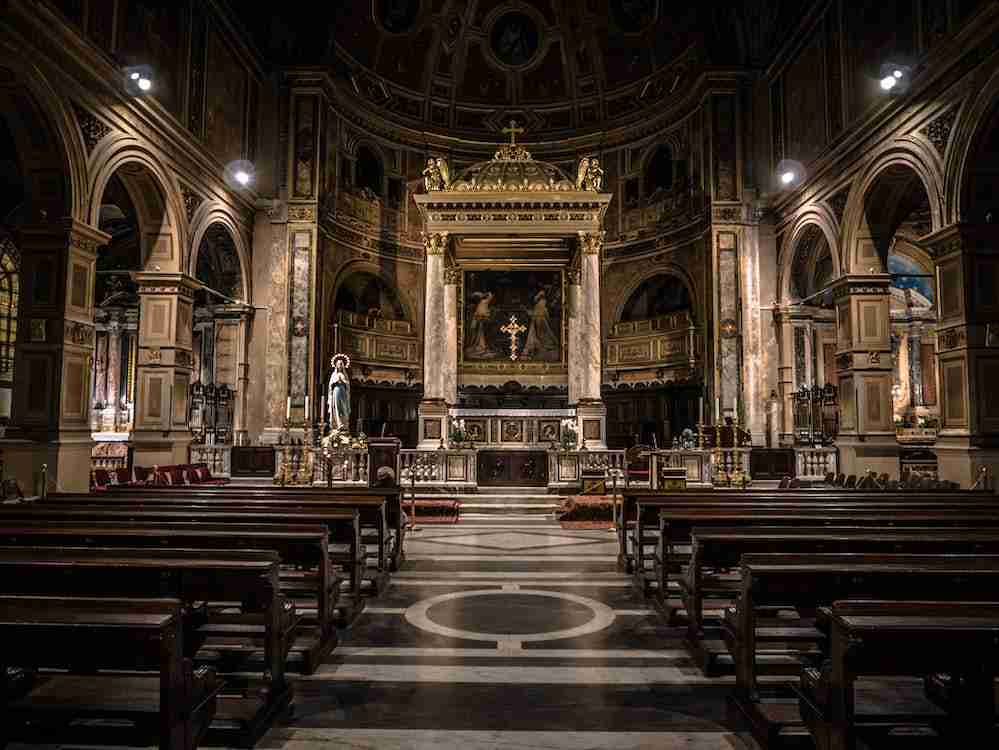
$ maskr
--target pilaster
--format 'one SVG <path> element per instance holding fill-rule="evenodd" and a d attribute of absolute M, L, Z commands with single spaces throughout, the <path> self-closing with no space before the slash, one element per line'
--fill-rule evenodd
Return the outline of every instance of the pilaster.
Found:
<path fill-rule="evenodd" d="M 419 447 L 439 447 L 441 439 L 447 441 L 447 398 L 448 384 L 453 382 L 457 389 L 457 349 L 453 361 L 448 356 L 450 347 L 448 334 L 445 274 L 445 259 L 448 243 L 448 232 L 433 232 L 424 235 L 425 257 L 425 314 L 424 337 L 424 392 L 419 409 Z M 455 332 L 449 337 L 454 340 L 457 335 L 457 324 L 455 320 Z M 455 294 L 456 288 L 451 283 L 450 287 Z"/>
<path fill-rule="evenodd" d="M 577 415 L 580 425 L 580 437 L 586 441 L 587 447 L 597 449 L 606 448 L 606 409 L 601 396 L 602 374 L 602 346 L 600 313 L 601 259 L 605 233 L 600 232 L 579 232 L 579 301 L 578 314 L 575 319 L 578 327 L 577 349 L 570 349 L 568 363 L 570 384 L 574 381 L 578 383 Z M 570 327 L 574 323 L 570 317 Z"/>
<path fill-rule="evenodd" d="M 938 368 L 940 385 L 941 427 L 935 448 L 940 478 L 958 482 L 965 488 L 975 482 L 981 467 L 989 468 L 994 488 L 999 472 L 999 376 L 999 285 L 999 229 L 994 225 L 952 225 L 927 239 L 936 257 L 938 322 Z"/>
<path fill-rule="evenodd" d="M 836 367 L 838 373 L 841 419 L 838 441 L 841 470 L 847 474 L 860 475 L 870 470 L 895 476 L 899 473 L 898 448 L 894 430 L 891 394 L 893 381 L 890 334 L 890 276 L 885 273 L 842 276 L 832 287 L 837 319 L 837 344 Z"/>
<path fill-rule="evenodd" d="M 19 306 L 20 331 L 18 337 L 11 428 L 7 434 L 14 440 L 4 445 L 7 471 L 21 482 L 23 487 L 37 491 L 41 465 L 47 464 L 50 489 L 84 492 L 88 487 L 92 444 L 90 419 L 91 407 L 91 381 L 95 348 L 94 308 L 95 266 L 98 248 L 107 243 L 110 235 L 69 218 L 43 225 L 26 226 L 20 230 L 21 264 L 21 292 Z"/>
<path fill-rule="evenodd" d="M 137 272 L 134 276 L 138 289 L 140 308 L 136 381 L 137 389 L 133 437 L 133 459 L 136 464 L 145 466 L 186 462 L 191 436 L 188 427 L 189 387 L 193 379 L 193 298 L 199 282 L 184 273 Z"/>

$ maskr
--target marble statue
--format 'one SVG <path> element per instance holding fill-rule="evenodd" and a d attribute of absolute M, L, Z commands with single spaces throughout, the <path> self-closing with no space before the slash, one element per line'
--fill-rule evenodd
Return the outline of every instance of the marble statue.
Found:
<path fill-rule="evenodd" d="M 348 370 L 350 363 L 349 357 L 344 354 L 335 354 L 331 360 L 332 372 L 328 384 L 328 390 L 327 399 L 330 423 L 334 431 L 349 432 L 350 408 L 350 382 Z"/>

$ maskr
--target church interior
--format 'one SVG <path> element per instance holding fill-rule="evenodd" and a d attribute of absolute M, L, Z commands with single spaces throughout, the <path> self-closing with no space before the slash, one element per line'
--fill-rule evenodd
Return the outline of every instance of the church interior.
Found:
<path fill-rule="evenodd" d="M 320 748 L 688 748 L 692 750 L 860 750 L 999 746 L 999 3 L 995 0 L 701 0 L 345 0 L 259 4 L 220 0 L 3 0 L 0 4 L 0 572 L 0 747 Z"/>

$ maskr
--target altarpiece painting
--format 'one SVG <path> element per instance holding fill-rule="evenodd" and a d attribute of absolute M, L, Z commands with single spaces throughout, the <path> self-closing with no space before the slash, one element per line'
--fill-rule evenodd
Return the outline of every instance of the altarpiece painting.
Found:
<path fill-rule="evenodd" d="M 564 361 L 563 323 L 563 273 L 558 270 L 478 270 L 465 272 L 461 343 L 460 349 L 464 363 L 478 365 L 493 363 L 498 365 L 537 364 L 556 365 Z"/>

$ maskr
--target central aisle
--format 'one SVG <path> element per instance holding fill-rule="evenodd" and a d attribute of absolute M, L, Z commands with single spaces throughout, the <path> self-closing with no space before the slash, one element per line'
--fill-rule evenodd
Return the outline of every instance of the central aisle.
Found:
<path fill-rule="evenodd" d="M 680 630 L 665 627 L 656 612 L 631 589 L 630 577 L 615 571 L 616 543 L 610 530 L 564 530 L 548 516 L 512 514 L 490 518 L 477 516 L 454 525 L 424 526 L 406 539 L 407 560 L 390 585 L 345 632 L 331 660 L 314 675 L 296 679 L 296 713 L 286 726 L 276 727 L 262 740 L 261 748 L 345 748 L 455 750 L 550 748 L 684 748 L 688 750 L 730 750 L 757 747 L 740 728 L 735 732 L 726 715 L 726 700 L 733 678 L 704 678 L 683 649 Z"/>

